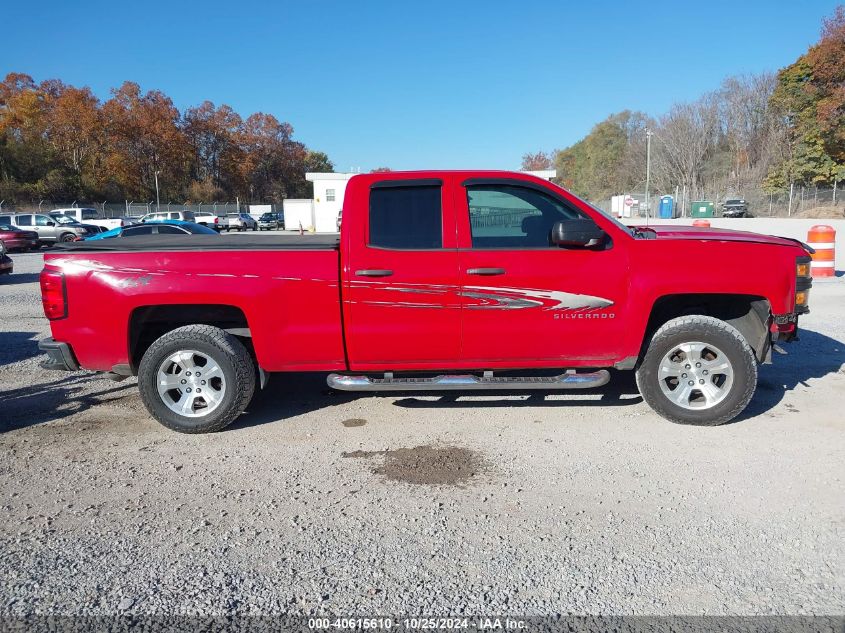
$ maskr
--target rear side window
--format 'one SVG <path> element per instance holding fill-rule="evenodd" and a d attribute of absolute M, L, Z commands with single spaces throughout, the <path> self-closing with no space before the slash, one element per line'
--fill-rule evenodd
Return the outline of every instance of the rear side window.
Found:
<path fill-rule="evenodd" d="M 33 215 L 21 215 L 17 217 L 17 225 L 22 226 L 33 226 Z"/>
<path fill-rule="evenodd" d="M 441 189 L 439 185 L 427 185 L 378 188 L 372 189 L 370 193 L 369 226 L 369 246 L 396 249 L 433 249 L 442 248 L 442 222 Z"/>
<path fill-rule="evenodd" d="M 95 210 L 91 209 L 82 209 L 82 219 L 85 220 L 97 219 L 98 214 Z"/>
<path fill-rule="evenodd" d="M 10 215 L 0 215 L 0 224 L 7 225 L 11 225 L 13 224 L 12 219 Z"/>

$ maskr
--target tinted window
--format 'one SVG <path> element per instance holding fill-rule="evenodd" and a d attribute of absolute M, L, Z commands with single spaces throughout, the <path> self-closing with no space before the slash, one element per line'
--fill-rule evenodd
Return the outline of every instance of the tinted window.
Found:
<path fill-rule="evenodd" d="M 97 219 L 98 215 L 96 211 L 92 209 L 82 209 L 82 219 L 85 220 L 93 219 Z"/>
<path fill-rule="evenodd" d="M 372 189 L 370 193 L 369 228 L 369 245 L 397 249 L 423 249 L 442 248 L 442 225 L 441 192 L 440 186 L 410 186 Z"/>
<path fill-rule="evenodd" d="M 500 185 L 473 185 L 467 187 L 467 191 L 473 248 L 551 248 L 550 233 L 555 222 L 583 217 L 577 212 L 551 196 L 532 188 L 504 184 Z"/>
<path fill-rule="evenodd" d="M 131 236 L 144 235 L 148 235 L 153 233 L 154 225 L 145 225 L 141 226 L 129 227 L 124 229 L 122 235 L 127 237 Z"/>
<path fill-rule="evenodd" d="M 2 215 L 4 216 L 0 216 L 0 223 L 4 224 L 5 225 L 11 225 L 12 223 L 12 217 L 9 215 Z"/>
<path fill-rule="evenodd" d="M 158 225 L 158 234 L 185 234 L 187 231 L 181 229 L 175 226 L 165 225 Z"/>
<path fill-rule="evenodd" d="M 33 215 L 18 215 L 16 224 L 20 226 L 33 226 Z"/>

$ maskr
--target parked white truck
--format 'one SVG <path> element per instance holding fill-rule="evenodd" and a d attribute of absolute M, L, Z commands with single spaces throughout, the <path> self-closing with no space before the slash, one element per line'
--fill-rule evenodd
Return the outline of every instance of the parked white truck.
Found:
<path fill-rule="evenodd" d="M 106 230 L 109 230 L 123 226 L 125 222 L 120 218 L 115 218 L 107 219 L 102 217 L 102 214 L 93 208 L 86 208 L 73 207 L 69 208 L 63 208 L 55 209 L 49 213 L 61 213 L 70 217 L 81 223 L 94 225 L 102 227 Z"/>

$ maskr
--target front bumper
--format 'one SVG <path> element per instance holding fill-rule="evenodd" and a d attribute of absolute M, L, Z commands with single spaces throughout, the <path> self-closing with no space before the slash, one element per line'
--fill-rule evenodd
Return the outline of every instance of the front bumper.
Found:
<path fill-rule="evenodd" d="M 39 350 L 46 353 L 48 358 L 40 363 L 40 366 L 45 369 L 67 371 L 75 371 L 81 369 L 70 346 L 66 343 L 55 341 L 52 337 L 48 337 L 39 341 Z"/>

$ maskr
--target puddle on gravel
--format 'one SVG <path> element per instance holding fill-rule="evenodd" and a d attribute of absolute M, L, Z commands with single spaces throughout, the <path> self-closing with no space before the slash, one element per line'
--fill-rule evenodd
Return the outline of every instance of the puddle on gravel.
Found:
<path fill-rule="evenodd" d="M 343 420 L 342 423 L 343 426 L 348 428 L 359 427 L 363 426 L 368 422 L 364 419 L 360 419 L 354 418 L 356 419 L 351 419 Z"/>
<path fill-rule="evenodd" d="M 343 457 L 366 458 L 383 455 L 384 459 L 383 464 L 372 468 L 372 473 L 385 476 L 389 480 L 421 485 L 459 485 L 467 483 L 472 479 L 486 470 L 487 465 L 479 454 L 466 448 L 450 446 L 423 446 L 383 451 L 365 451 L 359 450 L 341 453 Z"/>

